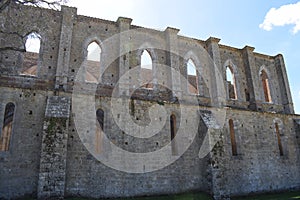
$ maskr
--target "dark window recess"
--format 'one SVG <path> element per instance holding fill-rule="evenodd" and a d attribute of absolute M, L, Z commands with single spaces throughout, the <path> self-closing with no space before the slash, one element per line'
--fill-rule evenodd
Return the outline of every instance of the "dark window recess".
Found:
<path fill-rule="evenodd" d="M 231 140 L 232 154 L 234 156 L 238 155 L 237 154 L 237 149 L 235 136 L 234 125 L 232 118 L 231 120 L 230 118 L 229 123 L 230 136 Z"/>
<path fill-rule="evenodd" d="M 277 136 L 278 145 L 280 156 L 283 156 L 283 149 L 281 139 L 279 127 L 278 123 L 275 123 L 276 134 Z"/>
<path fill-rule="evenodd" d="M 15 107 L 16 106 L 12 103 L 8 103 L 5 108 L 3 124 L 2 129 L 2 133 L 0 139 L 0 151 L 8 151 L 9 149 L 10 142 L 12 133 L 12 129 Z"/>

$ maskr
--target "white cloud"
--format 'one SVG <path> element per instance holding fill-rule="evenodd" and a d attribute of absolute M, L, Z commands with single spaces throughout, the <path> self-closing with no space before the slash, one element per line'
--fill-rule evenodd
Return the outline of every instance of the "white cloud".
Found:
<path fill-rule="evenodd" d="M 300 31 L 300 2 L 293 4 L 284 5 L 277 9 L 275 8 L 271 8 L 266 15 L 263 23 L 259 25 L 259 27 L 265 30 L 270 31 L 275 26 L 294 25 L 293 30 L 292 28 L 292 33 L 295 34 L 299 31 Z"/>

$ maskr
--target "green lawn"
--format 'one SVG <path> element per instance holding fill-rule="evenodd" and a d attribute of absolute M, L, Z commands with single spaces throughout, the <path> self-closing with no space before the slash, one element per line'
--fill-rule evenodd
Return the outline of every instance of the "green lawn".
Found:
<path fill-rule="evenodd" d="M 128 198 L 124 198 L 114 199 L 115 200 L 211 200 L 213 199 L 209 196 L 205 194 L 201 193 L 191 193 L 189 194 L 175 195 L 171 196 L 151 197 Z M 232 200 L 300 200 L 300 191 L 296 192 L 290 192 L 275 194 L 270 194 L 253 196 L 243 197 L 232 198 Z M 67 200 L 87 200 L 89 199 L 79 198 L 70 198 Z"/>
<path fill-rule="evenodd" d="M 156 197 L 158 196 L 152 197 L 148 197 L 128 198 L 106 199 L 102 199 L 105 200 L 213 200 L 212 197 L 208 196 L 207 194 L 199 193 L 189 193 L 187 194 L 175 195 Z M 300 200 L 300 191 L 295 191 L 297 192 L 290 192 L 275 194 L 269 194 L 253 196 L 237 197 L 231 199 L 234 200 Z M 65 200 L 94 200 L 96 199 L 80 198 L 68 198 Z M 23 198 L 23 200 L 35 200 L 32 198 Z"/>
<path fill-rule="evenodd" d="M 246 197 L 234 198 L 231 199 L 235 200 L 300 200 L 300 191 L 296 192 L 289 192 L 277 194 L 271 194 L 263 195 L 253 196 Z"/>
<path fill-rule="evenodd" d="M 166 196 L 156 197 L 158 196 L 152 197 L 143 197 L 131 198 L 127 198 L 109 199 L 112 200 L 213 200 L 211 197 L 205 194 L 201 193 L 193 193 L 189 194 L 175 195 L 170 196 Z M 71 198 L 67 200 L 87 200 L 89 199 L 79 198 Z"/>

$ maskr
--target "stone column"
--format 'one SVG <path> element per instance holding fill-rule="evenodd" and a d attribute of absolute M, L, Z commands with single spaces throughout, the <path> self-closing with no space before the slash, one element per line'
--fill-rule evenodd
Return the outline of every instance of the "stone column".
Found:
<path fill-rule="evenodd" d="M 219 200 L 225 200 L 230 199 L 228 196 L 228 192 L 226 186 L 226 182 L 224 178 L 224 175 L 226 171 L 226 163 L 220 152 L 224 151 L 222 136 L 222 130 L 219 128 L 223 127 L 222 120 L 215 118 L 216 110 L 215 114 L 203 112 L 201 114 L 202 118 L 204 122 L 208 128 L 208 135 L 209 145 L 212 149 L 210 153 L 211 164 L 212 182 L 212 191 L 214 199 Z M 210 90 L 211 96 L 212 106 L 219 108 L 222 108 L 226 103 L 226 90 L 224 76 L 224 72 L 221 59 L 219 44 L 220 39 L 211 37 L 205 41 L 206 43 L 209 55 L 210 55 L 214 62 L 214 66 L 211 71 L 211 86 Z M 221 115 L 224 110 L 219 110 Z"/>
<path fill-rule="evenodd" d="M 294 114 L 294 109 L 291 94 L 288 79 L 285 65 L 283 57 L 280 53 L 279 55 L 275 56 L 275 65 L 278 78 L 278 83 L 280 88 L 281 94 L 281 103 L 283 104 L 284 108 L 284 113 L 289 114 Z"/>
<path fill-rule="evenodd" d="M 180 98 L 182 94 L 181 84 L 180 75 L 179 63 L 178 42 L 178 33 L 180 30 L 175 28 L 169 27 L 167 27 L 165 31 L 165 34 L 167 42 L 167 48 L 168 52 L 167 53 L 168 57 L 167 61 L 167 65 L 174 69 L 178 73 L 172 72 L 171 75 L 171 81 L 173 96 L 174 97 L 176 96 Z"/>
<path fill-rule="evenodd" d="M 65 184 L 66 167 L 67 151 L 68 127 L 69 122 L 70 108 L 71 99 L 68 97 L 63 97 L 55 96 L 48 98 L 47 103 L 45 117 L 43 125 L 43 130 L 42 143 L 40 163 L 39 178 L 38 183 L 38 199 L 55 198 L 64 198 Z"/>
<path fill-rule="evenodd" d="M 72 38 L 73 27 L 74 17 L 76 16 L 77 10 L 76 8 L 66 7 L 67 6 L 62 6 L 61 10 L 62 14 L 62 22 L 60 39 L 58 57 L 56 75 L 56 79 L 55 88 L 58 89 L 62 89 L 66 90 L 67 86 L 68 74 L 70 62 L 70 57 Z"/>
<path fill-rule="evenodd" d="M 210 91 L 211 95 L 212 106 L 218 107 L 222 107 L 225 102 L 226 104 L 226 89 L 223 74 L 222 64 L 221 59 L 219 47 L 218 42 L 219 44 L 220 39 L 211 37 L 205 41 L 208 48 L 208 52 L 214 62 L 214 67 L 211 71 L 211 86 Z"/>
<path fill-rule="evenodd" d="M 119 67 L 119 78 L 120 78 L 129 70 L 130 64 L 130 57 L 129 53 L 130 49 L 130 35 L 122 32 L 129 31 L 132 20 L 132 19 L 129 18 L 119 17 L 117 21 L 119 29 L 119 32 L 124 34 L 120 34 L 120 48 Z M 119 82 L 119 95 L 122 95 L 129 96 L 129 80 L 127 79 L 122 79 L 124 80 Z"/>
<path fill-rule="evenodd" d="M 243 58 L 245 65 L 245 72 L 247 79 L 247 85 L 250 99 L 249 100 L 249 108 L 254 111 L 257 110 L 256 97 L 259 96 L 259 91 L 260 91 L 257 81 L 256 83 L 253 79 L 253 77 L 257 76 L 254 74 L 259 72 L 256 72 L 254 54 L 253 56 L 254 47 L 246 46 L 242 49 L 242 52 Z"/>
<path fill-rule="evenodd" d="M 199 113 L 201 120 L 199 121 L 203 122 L 207 129 L 207 133 L 201 146 L 199 153 L 199 158 L 204 158 L 208 153 L 210 157 L 210 161 L 211 165 L 208 166 L 211 172 L 211 189 L 213 196 L 215 200 L 222 200 L 229 199 L 229 193 L 228 188 L 226 182 L 225 174 L 227 170 L 227 166 L 228 161 L 222 155 L 224 151 L 224 146 L 223 142 L 222 129 L 219 128 L 223 126 L 218 120 L 213 112 L 208 110 L 200 110 Z"/>

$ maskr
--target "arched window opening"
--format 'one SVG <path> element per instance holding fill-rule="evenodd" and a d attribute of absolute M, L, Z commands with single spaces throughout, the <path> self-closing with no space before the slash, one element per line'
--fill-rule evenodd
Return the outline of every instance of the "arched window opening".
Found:
<path fill-rule="evenodd" d="M 269 79 L 267 73 L 266 74 L 265 70 L 262 70 L 260 74 L 261 79 L 263 88 L 264 96 L 266 102 L 272 102 L 271 97 L 269 82 Z"/>
<path fill-rule="evenodd" d="M 96 137 L 95 141 L 96 153 L 101 153 L 102 149 L 103 138 L 104 122 L 104 111 L 102 109 L 98 109 L 96 112 L 97 123 L 96 124 Z"/>
<path fill-rule="evenodd" d="M 278 144 L 280 155 L 281 156 L 283 156 L 283 149 L 282 145 L 281 140 L 280 132 L 278 123 L 275 123 L 275 127 L 277 138 Z"/>
<path fill-rule="evenodd" d="M 187 71 L 188 85 L 188 89 L 189 93 L 195 94 L 199 94 L 198 85 L 198 80 L 197 71 L 194 63 L 190 58 L 187 63 Z"/>
<path fill-rule="evenodd" d="M 99 45 L 95 42 L 93 42 L 89 44 L 87 48 L 87 55 L 85 67 L 86 71 L 85 77 L 85 81 L 90 82 L 98 82 L 98 80 L 100 73 L 100 67 L 101 53 L 101 49 Z"/>
<path fill-rule="evenodd" d="M 232 119 L 230 119 L 229 122 L 230 137 L 231 139 L 232 155 L 235 156 L 237 155 L 237 149 L 235 135 L 234 128 L 234 124 Z"/>
<path fill-rule="evenodd" d="M 0 150 L 3 151 L 8 151 L 12 133 L 12 127 L 14 114 L 15 106 L 13 103 L 8 103 L 5 108 L 3 124 L 2 129 L 2 133 L 0 139 Z"/>
<path fill-rule="evenodd" d="M 230 65 L 226 67 L 226 80 L 228 91 L 228 97 L 231 99 L 237 99 L 236 90 L 236 83 L 232 67 Z"/>
<path fill-rule="evenodd" d="M 144 49 L 141 55 L 141 72 L 140 76 L 143 83 L 145 83 L 142 87 L 149 89 L 153 89 L 153 66 L 152 59 L 148 51 Z"/>
<path fill-rule="evenodd" d="M 176 134 L 176 117 L 173 113 L 170 117 L 170 123 L 171 137 L 171 141 L 172 155 L 176 155 L 178 154 L 177 150 L 177 146 L 175 138 Z"/>
<path fill-rule="evenodd" d="M 41 37 L 38 33 L 34 32 L 32 33 L 30 33 L 26 38 L 25 46 L 26 50 L 25 54 L 24 52 L 23 68 L 21 72 L 21 75 L 36 76 L 37 76 L 37 72 L 38 66 L 39 55 L 41 43 Z"/>

